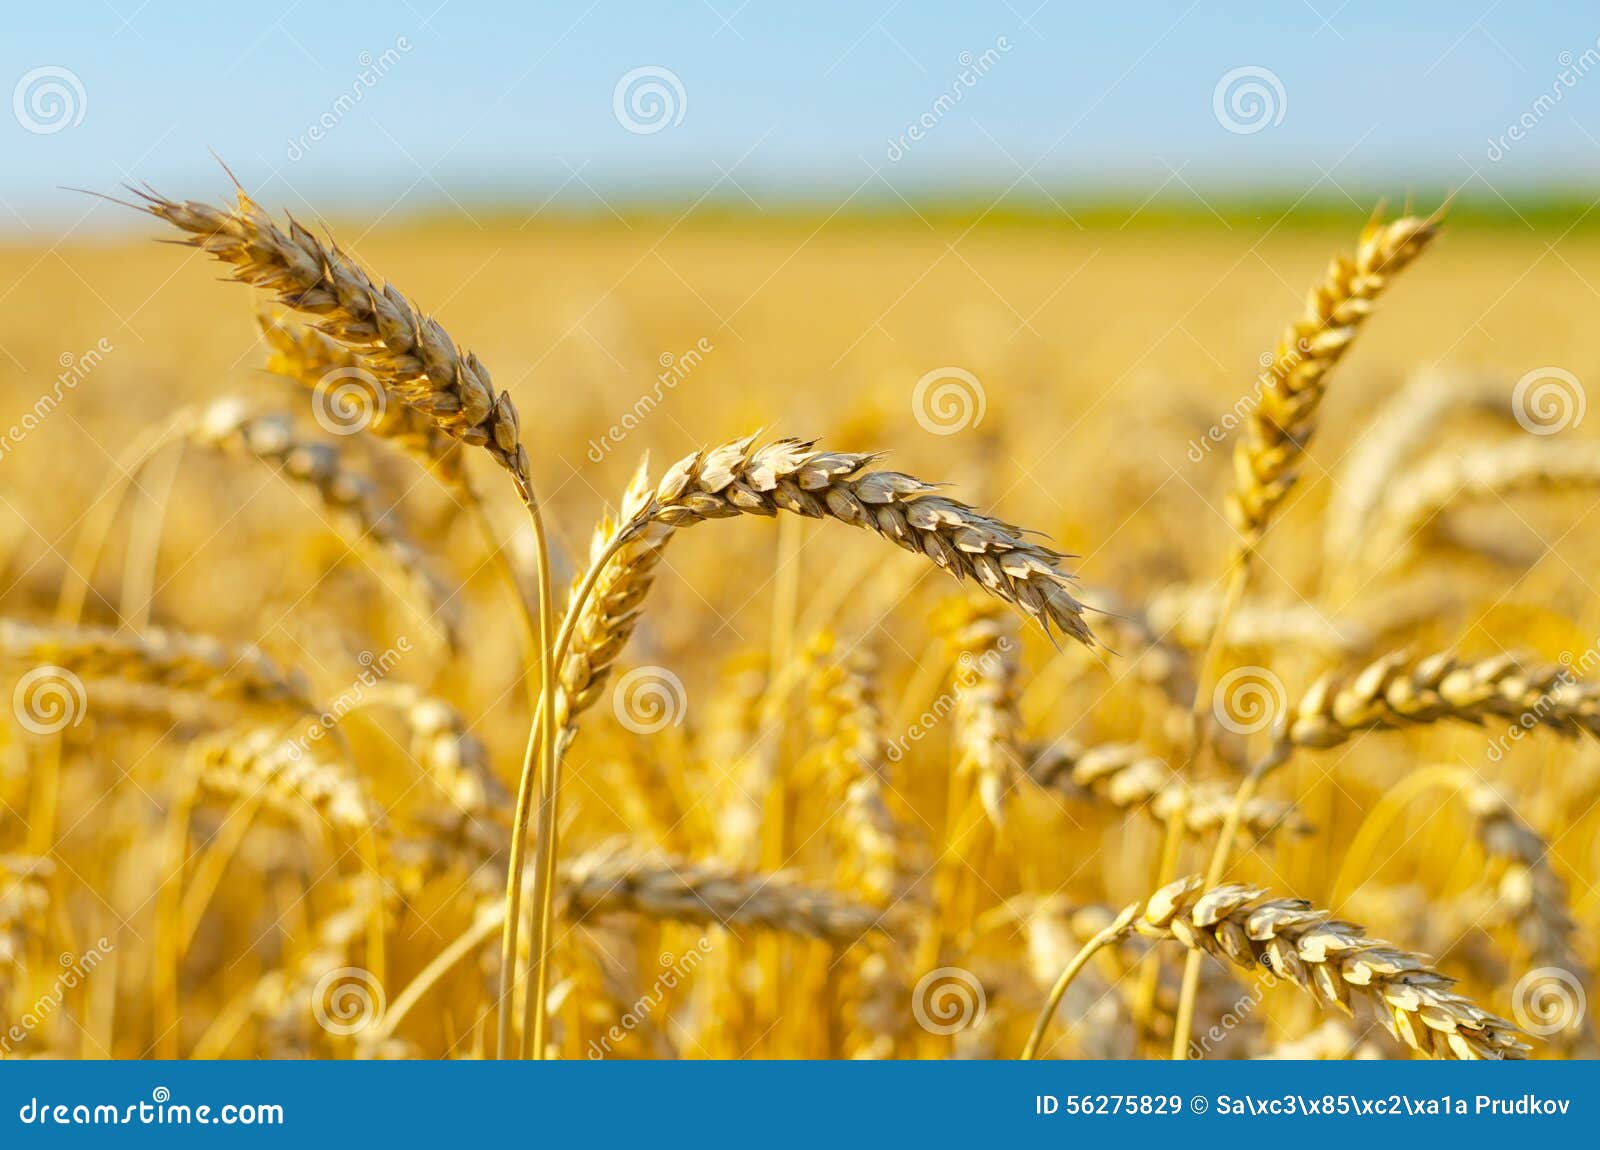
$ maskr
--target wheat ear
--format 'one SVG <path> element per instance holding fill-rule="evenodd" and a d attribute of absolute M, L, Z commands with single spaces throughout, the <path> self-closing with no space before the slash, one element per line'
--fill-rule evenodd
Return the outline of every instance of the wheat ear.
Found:
<path fill-rule="evenodd" d="M 454 590 L 442 579 L 429 560 L 380 499 L 373 483 L 347 467 L 335 446 L 303 437 L 291 417 L 284 413 L 255 411 L 247 401 L 227 397 L 208 406 L 198 417 L 191 440 L 227 453 L 255 459 L 280 470 L 290 481 L 310 489 L 328 512 L 346 525 L 346 535 L 377 552 L 402 578 L 424 620 L 438 626 L 453 649 L 461 640 L 461 615 Z"/>
<path fill-rule="evenodd" d="M 1015 621 L 991 601 L 967 597 L 947 603 L 939 613 L 936 626 L 944 635 L 952 666 L 953 730 L 957 774 L 970 779 L 991 823 L 998 829 L 1005 823 L 1005 804 L 1020 775 L 1024 756 L 1020 743 L 1022 723 L 1018 705 L 1018 682 L 1021 674 L 1020 641 Z"/>
<path fill-rule="evenodd" d="M 841 652 L 835 635 L 821 631 L 807 644 L 802 657 L 807 667 L 807 734 L 830 808 L 836 806 L 839 814 L 828 822 L 845 865 L 845 885 L 861 890 L 873 902 L 889 902 L 896 895 L 900 831 L 886 801 L 888 789 L 881 713 L 877 701 L 874 662 L 862 648 Z"/>
<path fill-rule="evenodd" d="M 363 421 L 362 429 L 412 455 L 450 488 L 459 491 L 465 482 L 459 443 L 420 410 L 391 395 L 361 356 L 317 329 L 258 313 L 258 322 L 271 352 L 265 369 L 315 393 L 321 403 L 333 408 L 333 416 L 348 412 Z"/>
<path fill-rule="evenodd" d="M 564 865 L 564 899 L 570 914 L 579 915 L 624 912 L 651 918 L 724 926 L 733 929 L 743 926 L 773 929 L 847 945 L 890 925 L 886 911 L 830 891 L 804 885 L 786 872 L 765 873 L 745 871 L 713 863 L 658 856 L 615 843 L 581 855 Z"/>
<path fill-rule="evenodd" d="M 1414 376 L 1379 408 L 1358 440 L 1341 461 L 1325 514 L 1324 557 L 1328 564 L 1340 564 L 1359 547 L 1373 514 L 1393 495 L 1400 475 L 1418 450 L 1435 441 L 1440 423 L 1454 412 L 1473 410 L 1508 418 L 1513 414 L 1508 383 L 1498 375 L 1431 369 Z"/>
<path fill-rule="evenodd" d="M 1024 751 L 1025 773 L 1035 784 L 1077 801 L 1096 801 L 1124 811 L 1147 808 L 1153 817 L 1165 821 L 1181 806 L 1186 829 L 1203 835 L 1221 828 L 1234 795 L 1232 787 L 1224 783 L 1187 783 L 1160 758 L 1138 745 L 1107 743 L 1084 748 L 1063 738 L 1045 746 Z M 1255 797 L 1246 804 L 1239 828 L 1255 837 L 1265 837 L 1283 829 L 1302 831 L 1308 828 L 1292 803 Z"/>
<path fill-rule="evenodd" d="M 1408 216 L 1386 224 L 1373 220 L 1362 232 L 1354 256 L 1337 256 L 1308 295 L 1304 311 L 1287 328 L 1257 386 L 1258 398 L 1234 451 L 1234 484 L 1227 501 L 1230 518 L 1248 546 L 1253 546 L 1296 480 L 1295 466 L 1317 424 L 1318 411 L 1327 386 L 1327 376 L 1352 343 L 1391 276 L 1403 269 L 1425 249 L 1438 231 L 1433 221 Z"/>
<path fill-rule="evenodd" d="M 1097 949 L 1135 932 L 1150 938 L 1175 940 L 1193 953 L 1207 954 L 1245 970 L 1264 970 L 1305 990 L 1324 1008 L 1351 1014 L 1357 1000 L 1369 1004 L 1396 1040 L 1429 1057 L 1465 1060 L 1519 1058 L 1529 1049 L 1516 1027 L 1450 990 L 1454 981 L 1428 966 L 1423 958 L 1367 936 L 1359 926 L 1337 920 L 1302 899 L 1264 897 L 1265 891 L 1233 883 L 1206 889 L 1201 876 L 1189 876 L 1162 887 L 1143 906 L 1132 904 L 1078 954 L 1051 995 L 1024 1056 L 1032 1057 L 1069 979 Z"/>
<path fill-rule="evenodd" d="M 84 679 L 114 679 L 171 690 L 202 694 L 219 700 L 263 707 L 287 707 L 310 713 L 317 711 L 308 680 L 297 670 L 283 670 L 255 646 L 231 646 L 209 636 L 152 628 L 136 634 L 92 626 L 45 625 L 0 618 L 0 654 L 14 660 L 61 667 Z"/>
<path fill-rule="evenodd" d="M 380 286 L 333 242 L 324 242 L 291 219 L 286 233 L 240 188 L 234 208 L 221 208 L 191 201 L 178 202 L 140 191 L 145 210 L 190 235 L 188 242 L 232 267 L 233 278 L 271 292 L 283 307 L 316 317 L 318 330 L 357 354 L 383 387 L 407 405 L 425 414 L 440 431 L 469 445 L 480 446 L 509 471 L 524 496 L 531 490 L 527 455 L 520 442 L 518 414 L 507 392 L 496 396 L 488 372 L 474 354 L 461 350 L 437 322 L 422 313 L 390 284 Z"/>
<path fill-rule="evenodd" d="M 1296 746 L 1320 748 L 1336 747 L 1366 730 L 1393 729 L 1448 720 L 1480 724 L 1494 717 L 1521 725 L 1538 725 L 1571 737 L 1582 731 L 1600 734 L 1600 688 L 1578 680 L 1567 666 L 1528 664 L 1507 653 L 1467 662 L 1445 652 L 1414 659 L 1404 651 L 1383 655 L 1355 673 L 1331 673 L 1320 678 L 1294 705 L 1286 740 Z"/>
<path fill-rule="evenodd" d="M 1059 566 L 1066 556 L 1027 538 L 1027 532 L 938 493 L 939 486 L 902 473 L 869 470 L 878 455 L 816 451 L 811 440 L 781 439 L 757 448 L 754 435 L 686 456 L 668 470 L 656 489 L 651 520 L 677 526 L 747 514 L 771 517 L 781 511 L 811 518 L 828 518 L 877 533 L 909 551 L 922 554 L 958 578 L 972 578 L 987 593 L 1019 609 L 1049 631 L 1055 628 L 1089 646 L 1094 642 L 1080 605 L 1068 591 L 1072 579 Z"/>
<path fill-rule="evenodd" d="M 275 293 L 279 304 L 317 318 L 319 330 L 361 355 L 383 388 L 422 413 L 450 437 L 483 449 L 508 472 L 528 513 L 533 532 L 538 580 L 537 646 L 541 704 L 526 746 L 515 814 L 515 830 L 508 870 L 497 1047 L 502 1057 L 510 1051 L 512 978 L 527 829 L 537 788 L 549 803 L 555 783 L 553 617 L 548 541 L 525 450 L 521 444 L 518 412 L 508 393 L 494 394 L 488 371 L 473 353 L 462 351 L 436 321 L 424 315 L 390 284 L 379 286 L 334 244 L 324 244 L 291 219 L 287 234 L 239 188 L 235 208 L 224 209 L 193 202 L 179 203 L 149 192 L 138 192 L 146 211 L 189 234 L 189 242 L 232 267 L 234 278 Z M 531 956 L 537 1001 L 535 1031 L 543 1030 L 548 974 L 542 947 Z M 538 921 L 548 923 L 551 911 L 547 904 L 538 910 Z M 542 1035 L 534 1035 L 534 1049 L 543 1052 Z M 548 835 L 538 850 L 550 849 Z"/>
<path fill-rule="evenodd" d="M 1434 517 L 1461 503 L 1532 490 L 1572 490 L 1600 486 L 1600 452 L 1593 444 L 1532 438 L 1439 451 L 1393 481 L 1374 515 L 1360 552 L 1372 565 L 1391 562 Z"/>

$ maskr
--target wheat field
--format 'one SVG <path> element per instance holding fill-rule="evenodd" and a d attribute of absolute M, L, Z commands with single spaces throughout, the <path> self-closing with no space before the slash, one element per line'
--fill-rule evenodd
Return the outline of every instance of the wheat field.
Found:
<path fill-rule="evenodd" d="M 1568 1058 L 1596 1053 L 1587 1005 L 1600 907 L 1600 595 L 1592 588 L 1600 444 L 1584 414 L 1600 248 L 1589 230 L 1415 210 L 1184 218 L 745 213 L 574 218 L 534 213 L 365 222 L 233 197 L 146 199 L 92 209 L 118 230 L 0 246 L 0 742 L 0 1050 L 6 1057 L 361 1058 Z"/>

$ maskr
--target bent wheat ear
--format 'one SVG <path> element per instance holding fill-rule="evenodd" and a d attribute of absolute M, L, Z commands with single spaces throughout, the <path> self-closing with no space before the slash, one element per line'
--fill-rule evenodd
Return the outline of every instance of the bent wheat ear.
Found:
<path fill-rule="evenodd" d="M 286 233 L 240 189 L 235 207 L 228 209 L 190 201 L 181 203 L 135 189 L 145 202 L 144 210 L 189 234 L 187 242 L 232 266 L 234 279 L 271 291 L 282 306 L 317 317 L 319 330 L 360 355 L 382 385 L 405 403 L 423 413 L 447 435 L 483 449 L 508 470 L 525 500 L 532 497 L 528 459 L 520 441 L 518 413 L 507 392 L 495 395 L 489 374 L 474 354 L 461 350 L 437 322 L 422 313 L 390 284 L 379 286 L 335 244 L 323 242 L 291 219 Z"/>
<path fill-rule="evenodd" d="M 1202 951 L 1242 969 L 1265 969 L 1309 992 L 1321 1006 L 1350 1014 L 1355 1001 L 1370 1003 L 1396 1040 L 1430 1057 L 1463 1060 L 1520 1058 L 1529 1048 L 1516 1027 L 1450 990 L 1453 980 L 1426 965 L 1423 958 L 1367 937 L 1361 927 L 1337 920 L 1303 900 L 1289 898 L 1263 899 L 1264 890 L 1231 883 L 1205 891 L 1200 876 L 1190 876 L 1159 889 L 1131 927 L 1147 937 L 1174 939 L 1192 951 Z"/>
<path fill-rule="evenodd" d="M 1295 706 L 1287 737 L 1294 746 L 1325 748 L 1338 746 L 1365 730 L 1390 729 L 1449 720 L 1480 724 L 1490 718 L 1541 725 L 1563 735 L 1574 736 L 1581 731 L 1600 734 L 1600 687 L 1575 679 L 1570 669 L 1560 665 L 1526 665 L 1509 653 L 1466 663 L 1445 652 L 1414 659 L 1403 651 L 1382 656 L 1354 674 L 1328 674 L 1317 681 Z"/>
<path fill-rule="evenodd" d="M 315 329 L 259 313 L 258 323 L 271 352 L 265 369 L 311 390 L 325 393 L 347 384 L 365 392 L 360 411 L 372 413 L 363 430 L 404 450 L 436 474 L 447 487 L 459 488 L 464 481 L 458 441 L 448 435 L 424 413 L 390 394 L 361 356 Z"/>
<path fill-rule="evenodd" d="M 36 624 L 0 619 L 0 655 L 16 660 L 56 664 L 83 678 L 123 680 L 144 685 L 203 694 L 228 701 L 261 706 L 286 706 L 308 713 L 317 711 L 308 680 L 297 670 L 283 670 L 255 646 L 230 646 L 212 637 L 154 628 L 135 635 L 102 627 Z"/>
<path fill-rule="evenodd" d="M 1354 257 L 1336 256 L 1321 281 L 1312 288 L 1303 313 L 1287 327 L 1270 364 L 1257 381 L 1258 404 L 1247 416 L 1245 429 L 1234 451 L 1234 486 L 1227 500 L 1230 519 L 1248 545 L 1253 546 L 1296 480 L 1295 465 L 1315 428 L 1328 374 L 1352 343 L 1390 278 L 1423 251 L 1438 231 L 1432 221 L 1406 216 L 1385 225 L 1373 220 L 1362 233 Z"/>
<path fill-rule="evenodd" d="M 868 470 L 878 455 L 816 451 L 812 441 L 787 438 L 757 448 L 751 436 L 689 455 L 669 469 L 656 489 L 652 519 L 675 526 L 746 514 L 772 516 L 781 511 L 811 518 L 829 518 L 877 533 L 905 549 L 923 555 L 960 579 L 972 577 L 985 592 L 1016 607 L 1050 631 L 1055 628 L 1090 647 L 1094 642 L 1080 603 L 1068 592 L 1072 579 L 1058 566 L 1067 556 L 1027 539 L 1026 531 L 938 493 L 939 486 L 902 473 Z"/>

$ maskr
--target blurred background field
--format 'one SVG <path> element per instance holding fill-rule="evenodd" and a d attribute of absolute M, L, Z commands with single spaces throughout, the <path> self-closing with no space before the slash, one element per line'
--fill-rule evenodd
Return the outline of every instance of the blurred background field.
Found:
<path fill-rule="evenodd" d="M 925 560 L 834 522 L 749 518 L 682 531 L 567 756 L 550 1051 L 568 1057 L 1016 1057 L 1058 973 L 1115 909 L 1208 862 L 1215 826 L 1166 846 L 1159 798 L 1041 778 L 1051 752 L 1103 747 L 1231 796 L 1240 764 L 1186 753 L 1193 678 L 1202 678 L 1214 602 L 1236 535 L 1225 514 L 1238 412 L 1306 293 L 1373 215 L 1449 209 L 1434 247 L 1393 282 L 1334 374 L 1293 494 L 1274 520 L 1217 668 L 1260 671 L 1285 709 L 1323 675 L 1398 652 L 1520 657 L 1587 669 L 1600 650 L 1600 465 L 1575 481 L 1449 497 L 1413 539 L 1328 541 L 1329 506 L 1365 477 L 1350 452 L 1421 382 L 1464 398 L 1428 420 L 1379 493 L 1398 502 L 1417 462 L 1466 448 L 1600 452 L 1585 389 L 1600 361 L 1595 34 L 1581 5 L 1519 13 L 1357 3 L 1332 12 L 1157 4 L 1148 15 L 936 5 L 873 14 L 828 4 L 803 22 L 761 7 L 669 17 L 604 3 L 578 15 L 512 5 L 228 11 L 203 27 L 153 6 L 82 31 L 55 12 L 30 12 L 0 51 L 0 82 L 53 82 L 59 105 L 14 105 L 0 180 L 0 616 L 42 625 L 87 581 L 81 622 L 138 634 L 164 629 L 252 645 L 306 677 L 313 712 L 361 697 L 324 749 L 331 791 L 359 798 L 354 830 L 312 785 L 258 811 L 240 794 L 184 796 L 267 725 L 199 690 L 149 693 L 91 672 L 66 726 L 42 733 L 0 707 L 0 1053 L 37 1056 L 476 1057 L 494 1053 L 505 840 L 530 713 L 516 603 L 466 500 L 373 436 L 337 434 L 269 363 L 259 317 L 277 310 L 155 221 L 60 185 L 120 196 L 120 180 L 215 204 L 232 195 L 211 145 L 280 224 L 286 210 L 434 316 L 513 399 L 551 532 L 558 591 L 584 570 L 596 521 L 617 509 L 631 474 L 756 431 L 867 453 L 1060 545 L 1104 644 L 1092 655 L 969 595 Z M 1241 837 L 1231 876 L 1320 906 L 1430 960 L 1478 1004 L 1534 1033 L 1536 1058 L 1594 1051 L 1588 1001 L 1600 907 L 1600 767 L 1591 738 L 1513 737 L 1513 715 L 1365 734 L 1328 751 L 1301 748 L 1264 788 L 1303 817 Z M 374 491 L 381 519 L 418 542 L 463 624 L 453 652 L 412 593 L 284 469 L 190 445 L 134 464 L 158 428 L 225 395 L 278 412 Z M 1369 1015 L 1337 1021 L 1307 994 L 1207 963 L 1194 1019 L 1200 1057 L 1405 1057 Z M 1176 1023 L 1181 950 L 1130 941 L 1102 953 L 1066 999 L 1041 1053 L 1055 1057 L 1166 1057 Z M 504 476 L 475 449 L 464 462 L 525 596 L 533 595 L 530 534 Z M 988 48 L 992 68 L 901 157 L 894 144 Z M 893 850 L 874 877 L 852 782 L 881 790 Z M 1006 818 L 989 826 L 965 790 L 999 756 Z M 659 81 L 666 117 L 641 125 L 623 102 L 634 71 Z M 1259 82 L 1265 117 L 1240 124 L 1222 101 L 1235 70 Z M 1530 426 L 1519 382 L 1556 383 L 1552 427 Z M 975 692 L 967 670 L 1001 638 L 1016 645 Z M 83 546 L 128 481 L 132 491 L 91 563 Z M 694 887 L 668 911 L 635 893 L 653 882 Z M 655 691 L 643 720 L 617 686 L 638 672 Z M 104 961 L 62 992 L 86 952 Z"/>

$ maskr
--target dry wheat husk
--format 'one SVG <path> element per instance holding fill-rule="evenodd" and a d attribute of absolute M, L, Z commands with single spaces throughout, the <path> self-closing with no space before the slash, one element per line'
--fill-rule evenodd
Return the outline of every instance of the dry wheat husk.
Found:
<path fill-rule="evenodd" d="M 1407 216 L 1386 224 L 1373 220 L 1362 232 L 1354 257 L 1338 255 L 1309 294 L 1303 312 L 1286 328 L 1271 362 L 1258 380 L 1258 402 L 1248 415 L 1234 454 L 1234 484 L 1228 498 L 1228 513 L 1236 529 L 1250 544 L 1257 540 L 1296 480 L 1295 466 L 1317 424 L 1318 410 L 1327 387 L 1327 376 L 1352 343 L 1391 276 L 1403 269 L 1425 249 L 1438 230 L 1432 221 Z"/>

